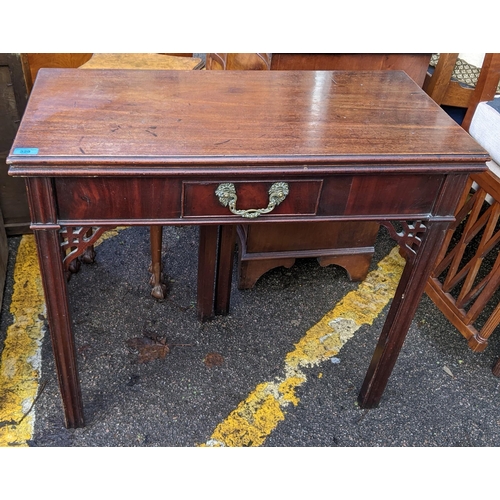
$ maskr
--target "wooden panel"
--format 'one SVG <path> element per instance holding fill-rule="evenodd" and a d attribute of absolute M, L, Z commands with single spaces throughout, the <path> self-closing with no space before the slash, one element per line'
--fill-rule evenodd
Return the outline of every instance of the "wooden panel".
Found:
<path fill-rule="evenodd" d="M 284 201 L 272 211 L 272 215 L 295 215 L 316 214 L 317 207 L 322 181 L 299 181 L 283 179 L 277 179 L 276 181 L 260 182 L 239 182 L 235 184 L 238 199 L 236 205 L 237 209 L 242 210 L 266 208 L 269 202 L 269 189 L 274 182 L 288 182 L 290 192 Z M 218 182 L 196 183 L 185 182 L 183 186 L 183 217 L 195 217 L 231 216 L 229 208 L 221 205 L 215 193 L 218 186 L 226 181 L 222 180 Z M 233 216 L 241 220 L 241 216 Z"/>
<path fill-rule="evenodd" d="M 163 54 L 135 53 L 96 53 L 84 64 L 79 69 L 140 69 L 163 70 L 188 70 L 201 69 L 203 66 L 203 60 L 199 58 L 174 56 Z"/>
<path fill-rule="evenodd" d="M 60 178 L 54 180 L 57 195 L 59 220 L 86 219 L 102 220 L 114 218 L 119 219 L 126 219 L 130 218 L 145 219 L 179 218 L 181 197 L 180 193 L 181 181 L 162 178 L 138 178 L 134 179 L 118 178 L 110 179 L 102 178 L 98 179 L 78 178 Z"/>
<path fill-rule="evenodd" d="M 32 80 L 34 83 L 40 68 L 78 68 L 92 57 L 92 53 L 27 53 L 26 55 Z"/>
<path fill-rule="evenodd" d="M 432 212 L 434 203 L 443 181 L 443 176 L 421 175 L 408 175 L 406 176 L 359 176 L 354 179 L 347 206 L 346 214 L 358 215 L 362 214 L 381 215 L 389 215 L 398 213 L 413 214 L 426 214 Z M 400 194 L 405 193 L 403 198 Z"/>
<path fill-rule="evenodd" d="M 275 224 L 249 225 L 243 226 L 246 233 L 247 246 L 246 251 L 250 253 L 285 252 L 305 251 L 313 249 L 323 249 L 359 247 L 368 247 L 373 246 L 373 223 L 378 229 L 378 224 L 374 223 L 328 222 L 296 222 L 288 224 Z"/>
<path fill-rule="evenodd" d="M 359 71 L 366 70 L 401 70 L 406 72 L 419 86 L 423 85 L 431 56 L 431 54 L 299 54 L 288 54 L 272 53 L 271 69 L 282 70 L 355 70 Z"/>
<path fill-rule="evenodd" d="M 30 217 L 26 194 L 25 181 L 21 178 L 12 178 L 8 176 L 8 167 L 5 162 L 19 126 L 21 116 L 25 109 L 27 98 L 26 83 L 23 76 L 22 64 L 18 55 L 12 54 L 0 54 L 0 208 L 3 213 L 3 222 L 8 235 L 20 234 L 29 232 L 29 225 Z"/>

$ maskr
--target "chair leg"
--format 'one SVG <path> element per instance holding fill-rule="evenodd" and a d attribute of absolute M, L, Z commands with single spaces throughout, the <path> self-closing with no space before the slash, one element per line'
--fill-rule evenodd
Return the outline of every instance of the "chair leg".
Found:
<path fill-rule="evenodd" d="M 500 377 L 500 359 L 498 359 L 498 360 L 492 369 L 492 372 L 495 376 Z"/>
<path fill-rule="evenodd" d="M 86 264 L 93 264 L 95 261 L 96 254 L 95 250 L 94 245 L 89 245 L 84 251 L 80 258 L 75 259 L 70 263 L 68 271 L 66 275 L 67 280 L 69 280 L 72 274 L 79 272 L 81 266 L 81 262 L 84 262 Z M 92 233 L 92 229 L 89 229 L 86 234 L 87 237 L 90 237 Z"/>
<path fill-rule="evenodd" d="M 151 276 L 150 283 L 152 287 L 151 295 L 157 299 L 164 299 L 167 291 L 167 286 L 162 281 L 161 250 L 162 252 L 162 233 L 163 227 L 160 225 L 154 225 L 150 227 L 151 258 L 151 264 L 150 268 Z"/>

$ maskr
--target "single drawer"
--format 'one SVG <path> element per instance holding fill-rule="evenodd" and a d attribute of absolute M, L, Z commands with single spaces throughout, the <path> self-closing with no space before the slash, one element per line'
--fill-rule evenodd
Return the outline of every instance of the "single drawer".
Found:
<path fill-rule="evenodd" d="M 270 211 L 270 215 L 277 216 L 316 215 L 322 188 L 323 180 L 278 180 L 254 181 L 250 180 L 233 182 L 225 180 L 205 182 L 183 182 L 183 191 L 182 217 L 217 217 L 224 216 L 245 219 L 242 215 L 236 215 L 231 212 L 228 206 L 224 206 L 215 191 L 222 185 L 233 184 L 237 198 L 236 210 L 252 211 L 258 209 L 266 209 L 271 201 L 269 191 L 275 183 L 286 183 L 288 187 L 288 193 L 282 202 Z"/>

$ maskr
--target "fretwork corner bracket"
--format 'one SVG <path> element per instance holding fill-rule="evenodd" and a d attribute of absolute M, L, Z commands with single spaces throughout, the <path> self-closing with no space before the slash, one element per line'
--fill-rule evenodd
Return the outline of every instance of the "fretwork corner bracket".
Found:
<path fill-rule="evenodd" d="M 62 226 L 59 231 L 61 239 L 61 247 L 63 254 L 63 267 L 66 272 L 71 273 L 77 272 L 80 266 L 80 255 L 82 261 L 86 263 L 92 263 L 95 258 L 95 252 L 93 246 L 104 232 L 114 228 L 116 226 L 107 226 L 103 227 L 91 226 Z"/>
<path fill-rule="evenodd" d="M 403 257 L 408 260 L 413 260 L 416 255 L 422 241 L 422 236 L 427 230 L 427 226 L 422 221 L 418 220 L 416 221 L 381 221 L 380 224 L 387 228 L 391 236 L 398 244 Z M 401 227 L 400 230 L 395 226 L 398 222 Z"/>

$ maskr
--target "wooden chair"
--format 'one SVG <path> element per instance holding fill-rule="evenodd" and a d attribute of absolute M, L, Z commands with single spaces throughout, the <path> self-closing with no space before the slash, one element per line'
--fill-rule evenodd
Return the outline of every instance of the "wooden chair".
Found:
<path fill-rule="evenodd" d="M 90 59 L 80 66 L 80 69 L 130 69 L 153 70 L 196 70 L 205 67 L 202 58 L 188 57 L 181 55 L 160 54 L 124 53 L 93 54 Z M 150 283 L 152 287 L 151 295 L 159 300 L 165 298 L 167 288 L 162 275 L 161 257 L 162 247 L 162 233 L 163 227 L 159 225 L 150 226 L 151 265 L 149 270 L 151 274 Z M 82 257 L 83 262 L 92 262 L 96 256 L 93 247 L 88 247 Z M 70 270 L 77 271 L 79 263 L 75 259 L 75 267 Z"/>
<path fill-rule="evenodd" d="M 498 81 L 498 74 L 500 70 L 500 54 L 489 53 L 485 55 L 480 74 L 477 83 L 475 87 L 467 86 L 453 79 L 452 76 L 458 57 L 458 53 L 451 54 L 440 54 L 438 62 L 433 72 L 428 72 L 424 82 L 423 89 L 437 104 L 447 106 L 462 108 L 466 110 L 462 125 L 465 130 L 468 130 L 474 113 L 479 102 L 492 100 L 497 91 Z"/>
<path fill-rule="evenodd" d="M 457 220 L 448 231 L 433 271 L 427 283 L 426 292 L 440 310 L 468 341 L 469 348 L 478 352 L 483 351 L 488 343 L 488 339 L 500 322 L 500 305 L 497 300 L 500 287 L 500 256 L 498 252 L 500 244 L 500 166 L 500 147 L 497 139 L 500 128 L 500 114 L 482 100 L 492 100 L 500 79 L 500 54 L 486 54 L 476 89 L 467 89 L 469 98 L 452 100 L 456 87 L 439 83 L 440 73 L 432 88 L 427 85 L 427 90 L 441 102 L 467 107 L 466 120 L 462 125 L 490 153 L 494 160 L 489 163 L 489 171 L 471 176 L 455 214 Z M 436 67 L 435 78 L 439 68 L 442 74 L 449 74 L 449 67 L 457 54 L 453 54 L 448 58 L 445 54 L 441 68 Z M 500 377 L 500 361 L 492 371 Z M 497 132 L 491 132 L 496 125 Z"/>
<path fill-rule="evenodd" d="M 481 318 L 481 327 L 478 320 L 487 306 L 492 306 L 491 302 L 500 285 L 500 254 L 495 257 L 500 243 L 500 230 L 497 226 L 500 215 L 500 179 L 493 171 L 489 170 L 483 173 L 472 176 L 463 194 L 456 213 L 456 222 L 450 227 L 433 271 L 427 283 L 426 292 L 441 311 L 468 341 L 470 348 L 474 351 L 482 351 L 486 348 L 489 337 L 500 322 L 500 303 L 493 307 L 487 319 Z"/>

